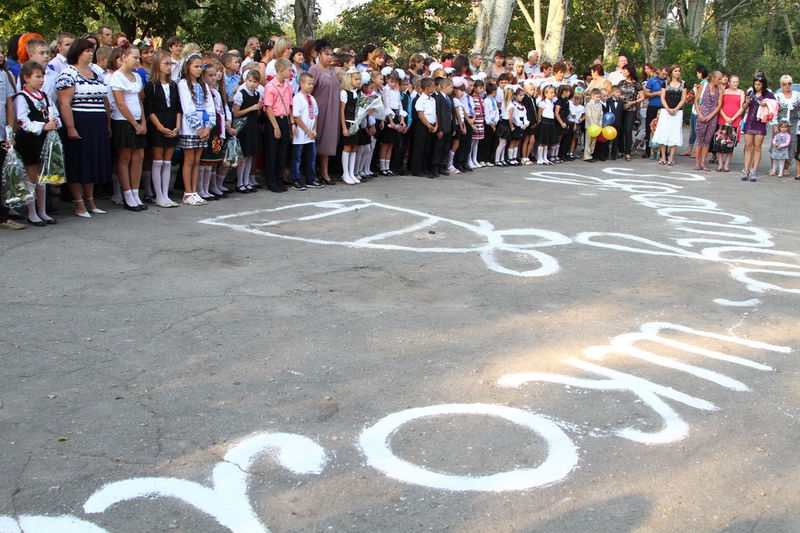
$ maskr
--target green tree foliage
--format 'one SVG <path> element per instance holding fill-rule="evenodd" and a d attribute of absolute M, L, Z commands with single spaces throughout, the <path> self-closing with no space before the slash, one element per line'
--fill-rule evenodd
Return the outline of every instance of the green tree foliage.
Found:
<path fill-rule="evenodd" d="M 410 0 L 403 2 L 392 0 L 373 0 L 344 12 L 338 17 L 336 26 L 327 25 L 319 32 L 320 36 L 338 44 L 351 44 L 357 47 L 369 43 L 385 48 L 391 53 L 398 56 L 406 56 L 416 52 L 439 53 L 452 50 L 456 51 L 469 50 L 473 44 L 475 20 L 472 10 L 472 2 L 468 0 Z"/>
<path fill-rule="evenodd" d="M 0 4 L 0 32 L 7 36 L 32 30 L 52 39 L 59 31 L 69 31 L 77 34 L 96 30 L 99 25 L 107 25 L 122 31 L 132 39 L 142 36 L 159 36 L 166 37 L 177 34 L 204 46 L 210 46 L 219 39 L 237 45 L 253 34 L 264 37 L 279 30 L 272 11 L 274 0 L 179 0 L 157 1 L 122 0 L 3 0 Z"/>

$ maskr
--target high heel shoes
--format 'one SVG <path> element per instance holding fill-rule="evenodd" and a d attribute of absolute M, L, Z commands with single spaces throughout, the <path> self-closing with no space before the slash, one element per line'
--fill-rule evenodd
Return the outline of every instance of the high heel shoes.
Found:
<path fill-rule="evenodd" d="M 91 214 L 87 211 L 86 212 L 85 206 L 84 206 L 84 210 L 81 212 L 77 211 L 77 208 L 78 204 L 84 205 L 84 199 L 80 199 L 82 200 L 73 200 L 72 203 L 76 205 L 75 206 L 76 210 L 74 214 L 79 217 L 84 218 L 91 218 Z"/>
<path fill-rule="evenodd" d="M 87 208 L 87 211 L 93 214 L 107 214 L 107 211 L 97 208 L 96 205 L 95 206 L 91 208 Z M 84 200 L 89 201 L 93 204 L 94 204 L 94 198 L 87 198 Z"/>

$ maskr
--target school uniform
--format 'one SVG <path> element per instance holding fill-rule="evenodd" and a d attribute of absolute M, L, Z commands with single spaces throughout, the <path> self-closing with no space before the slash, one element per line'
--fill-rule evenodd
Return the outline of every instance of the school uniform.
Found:
<path fill-rule="evenodd" d="M 355 122 L 358 98 L 361 91 L 357 89 L 347 90 L 342 89 L 340 93 L 340 102 L 344 104 L 344 119 L 346 128 L 348 131 L 348 135 L 343 135 L 341 141 L 343 146 L 358 146 L 360 138 L 359 134 L 361 127 L 351 135 L 349 132 Z"/>
<path fill-rule="evenodd" d="M 615 117 L 614 126 L 618 132 L 622 132 L 624 113 L 625 115 L 624 103 L 621 99 L 609 98 L 607 104 L 608 112 L 614 113 Z M 619 135 L 614 140 L 607 143 L 609 147 L 612 160 L 616 158 L 619 151 L 621 136 Z"/>
<path fill-rule="evenodd" d="M 495 129 L 500 118 L 498 105 L 495 98 L 491 96 L 486 96 L 483 98 L 484 120 L 485 124 L 484 135 L 484 139 L 479 143 L 478 158 L 478 162 L 489 163 L 494 163 L 494 154 L 497 137 Z"/>
<path fill-rule="evenodd" d="M 411 155 L 411 170 L 414 175 L 421 176 L 433 177 L 434 163 L 438 168 L 439 161 L 432 160 L 433 139 L 435 134 L 430 132 L 428 129 L 418 117 L 420 112 L 432 126 L 436 126 L 437 122 L 437 103 L 433 96 L 422 93 L 418 97 L 414 109 L 417 116 L 414 136 L 413 151 Z"/>
<path fill-rule="evenodd" d="M 393 148 L 390 169 L 393 173 L 400 175 L 405 174 L 404 166 L 404 162 L 408 149 L 414 120 L 411 95 L 407 92 L 400 93 L 401 107 L 401 113 L 404 117 L 407 130 L 405 134 L 397 133 L 397 143 Z"/>
<path fill-rule="evenodd" d="M 276 120 L 277 125 L 280 130 L 280 139 L 275 139 L 274 128 L 269 118 L 265 120 L 264 141 L 264 154 L 267 186 L 271 189 L 277 188 L 286 189 L 282 184 L 284 172 L 287 167 L 289 148 L 291 141 L 291 129 L 290 125 L 291 107 L 293 100 L 290 83 L 286 80 L 282 83 L 278 83 L 276 78 L 266 84 L 264 90 L 263 103 L 265 107 L 271 108 Z"/>
<path fill-rule="evenodd" d="M 452 97 L 441 92 L 435 91 L 432 96 L 435 101 L 436 107 L 436 121 L 440 128 L 434 136 L 433 143 L 433 161 L 432 170 L 435 172 L 447 171 L 449 164 L 449 153 L 454 131 L 456 127 L 455 103 Z M 442 136 L 437 135 L 439 131 L 442 132 Z"/>
<path fill-rule="evenodd" d="M 588 130 L 590 126 L 595 125 L 601 126 L 602 122 L 602 117 L 604 112 L 602 103 L 599 101 L 588 100 L 585 106 L 584 112 L 585 116 L 585 127 L 584 156 L 583 155 L 584 160 L 591 160 L 595 159 L 593 155 L 596 150 L 596 144 L 600 144 L 602 143 L 597 143 L 596 138 L 590 136 Z"/>
<path fill-rule="evenodd" d="M 467 118 L 474 119 L 474 105 L 471 97 L 465 91 L 460 98 L 460 109 L 462 113 L 462 121 L 465 126 L 466 132 L 460 135 L 460 142 L 454 159 L 456 168 L 461 171 L 471 171 L 469 163 L 469 157 L 471 149 L 472 136 L 474 131 Z"/>
<path fill-rule="evenodd" d="M 155 125 L 150 121 L 150 116 L 154 115 L 163 127 L 173 130 L 177 127 L 177 116 L 181 111 L 177 85 L 174 81 L 164 84 L 151 80 L 144 86 L 144 105 L 147 128 L 147 142 L 150 147 L 175 147 L 177 143 L 177 137 L 167 137 L 156 129 Z"/>
<path fill-rule="evenodd" d="M 315 168 L 316 150 L 316 141 L 308 136 L 303 129 L 298 126 L 292 142 L 292 181 L 297 184 L 313 184 L 316 180 Z M 319 113 L 319 107 L 314 97 L 309 94 L 299 92 L 293 97 L 292 113 L 296 120 L 302 122 L 309 131 L 314 131 Z"/>
<path fill-rule="evenodd" d="M 54 104 L 44 92 L 40 91 L 33 93 L 24 90 L 14 96 L 14 104 L 18 127 L 14 147 L 25 165 L 38 165 L 41 161 L 41 156 L 46 134 L 43 127 L 53 118 L 59 127 L 61 126 L 58 112 Z M 6 76 L 1 71 L 0 75 Z"/>
<path fill-rule="evenodd" d="M 238 130 L 237 137 L 243 153 L 245 157 L 254 157 L 262 154 L 263 146 L 258 126 L 259 110 L 253 110 L 243 117 L 244 123 Z M 235 94 L 233 100 L 234 105 L 238 105 L 240 109 L 245 109 L 250 107 L 261 101 L 261 94 L 257 91 L 250 91 L 243 84 Z"/>
<path fill-rule="evenodd" d="M 536 106 L 540 109 L 540 121 L 537 127 L 536 132 L 537 143 L 541 146 L 550 146 L 556 144 L 558 139 L 555 121 L 555 99 L 551 99 L 539 98 Z"/>

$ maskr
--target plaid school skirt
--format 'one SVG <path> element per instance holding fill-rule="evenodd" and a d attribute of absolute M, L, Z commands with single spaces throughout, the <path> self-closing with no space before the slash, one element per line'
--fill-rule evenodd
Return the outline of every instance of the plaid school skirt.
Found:
<path fill-rule="evenodd" d="M 206 140 L 202 140 L 199 136 L 195 135 L 178 135 L 178 142 L 177 146 L 182 149 L 197 149 L 206 148 L 208 141 Z"/>

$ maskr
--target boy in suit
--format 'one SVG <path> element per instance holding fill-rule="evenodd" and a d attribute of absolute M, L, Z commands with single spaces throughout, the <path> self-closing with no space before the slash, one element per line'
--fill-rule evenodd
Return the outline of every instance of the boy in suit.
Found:
<path fill-rule="evenodd" d="M 594 162 L 598 160 L 593 155 L 596 143 L 596 138 L 589 135 L 589 131 L 590 126 L 595 125 L 601 126 L 603 113 L 603 106 L 601 103 L 601 89 L 595 88 L 590 91 L 589 98 L 584 110 L 585 116 L 585 123 L 586 129 L 584 147 L 584 162 Z"/>

